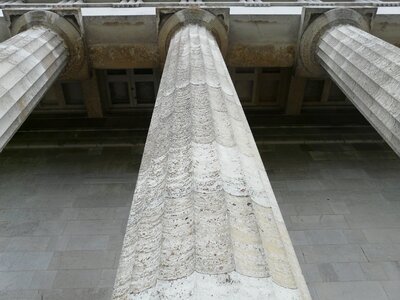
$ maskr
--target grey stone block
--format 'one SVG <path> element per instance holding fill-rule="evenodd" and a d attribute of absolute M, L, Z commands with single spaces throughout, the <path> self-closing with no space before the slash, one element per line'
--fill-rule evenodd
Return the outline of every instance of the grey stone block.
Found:
<path fill-rule="evenodd" d="M 362 202 L 364 203 L 356 202 L 348 202 L 347 205 L 348 209 L 352 215 L 367 215 L 376 214 L 374 215 L 390 214 L 394 213 L 393 207 L 390 202 L 386 201 L 370 201 L 366 202 Z"/>
<path fill-rule="evenodd" d="M 292 203 L 283 203 L 279 205 L 283 216 L 290 216 L 297 215 L 298 213 L 296 209 L 296 205 Z"/>
<path fill-rule="evenodd" d="M 301 266 L 302 271 L 306 281 L 309 286 L 311 285 L 308 283 L 317 282 L 322 282 L 323 280 L 320 273 L 318 264 L 312 264 L 302 263 Z"/>
<path fill-rule="evenodd" d="M 5 251 L 8 246 L 9 246 L 10 242 L 12 239 L 13 238 L 4 237 L 0 237 L 0 252 Z M 0 221 L 0 225 L 1 227 L 1 223 Z"/>
<path fill-rule="evenodd" d="M 53 285 L 53 289 L 67 289 L 88 288 L 92 288 L 97 287 L 100 281 L 101 277 L 101 270 L 58 270 Z"/>
<path fill-rule="evenodd" d="M 31 235 L 35 232 L 39 225 L 39 221 L 29 222 L 16 223 L 14 222 L 1 222 L 0 220 L 0 237 L 13 237 L 27 235 Z"/>
<path fill-rule="evenodd" d="M 100 279 L 99 287 L 104 287 L 111 288 L 115 285 L 114 284 L 116 276 L 117 269 L 106 269 L 102 271 L 101 276 L 101 281 Z"/>
<path fill-rule="evenodd" d="M 61 289 L 43 290 L 42 292 L 43 296 L 41 300 L 82 300 L 111 300 L 112 290 L 111 288 L 80 288 L 76 289 L 74 288 L 72 289 Z"/>
<path fill-rule="evenodd" d="M 347 239 L 342 230 L 306 230 L 305 234 L 310 245 L 319 245 L 340 244 L 348 244 Z"/>
<path fill-rule="evenodd" d="M 366 280 L 364 273 L 359 263 L 348 262 L 346 263 L 332 263 L 333 269 L 334 269 L 336 274 L 337 274 L 337 280 L 335 281 L 341 281 L 345 282 L 350 281 L 361 281 Z"/>
<path fill-rule="evenodd" d="M 382 190 L 382 194 L 385 199 L 389 201 L 393 201 L 396 202 L 400 201 L 400 189 L 396 187 L 394 188 L 390 188 L 392 189 L 387 188 Z"/>
<path fill-rule="evenodd" d="M 116 252 L 112 251 L 102 251 L 95 250 L 91 251 L 69 251 L 55 252 L 52 260 L 49 266 L 49 269 L 54 270 L 63 269 L 61 270 L 76 269 L 106 269 L 113 268 L 116 260 Z"/>
<path fill-rule="evenodd" d="M 348 243 L 353 244 L 362 244 L 367 243 L 367 240 L 364 235 L 363 231 L 356 229 L 346 229 L 344 230 L 343 231 L 343 235 L 344 234 L 346 238 Z"/>
<path fill-rule="evenodd" d="M 312 246 L 299 246 L 305 258 L 305 261 L 309 263 L 339 262 L 363 262 L 367 260 L 360 246 L 354 245 L 316 245 Z"/>
<path fill-rule="evenodd" d="M 34 275 L 34 271 L 25 271 L 13 272 L 7 271 L 9 272 L 0 272 L 0 290 L 17 290 L 26 289 L 30 284 Z"/>
<path fill-rule="evenodd" d="M 315 179 L 309 179 L 305 180 L 286 180 L 286 185 L 288 190 L 291 191 L 317 191 L 325 189 L 325 186 L 319 180 Z"/>
<path fill-rule="evenodd" d="M 7 271 L 33 270 L 46 270 L 50 263 L 53 253 L 51 252 L 6 252 L 0 254 L 0 270 L 3 271 L 9 270 Z"/>
<path fill-rule="evenodd" d="M 27 237 L 15 237 L 11 239 L 10 240 L 6 248 L 6 251 L 46 251 L 49 241 L 50 241 L 50 237 L 38 237 L 34 236 L 30 237 L 31 236 Z"/>
<path fill-rule="evenodd" d="M 400 296 L 400 281 L 383 281 L 381 283 L 387 295 L 389 300 L 398 300 Z"/>
<path fill-rule="evenodd" d="M 326 186 L 326 189 L 338 189 L 346 191 L 352 191 L 354 192 L 370 190 L 375 192 L 377 188 L 379 188 L 378 184 L 372 180 L 366 179 L 346 179 L 336 178 L 328 181 L 324 181 L 324 185 Z"/>
<path fill-rule="evenodd" d="M 322 283 L 323 282 L 338 281 L 338 276 L 332 264 L 330 263 L 321 263 L 319 264 L 318 265 L 318 269 Z"/>
<path fill-rule="evenodd" d="M 286 226 L 291 230 L 295 230 L 294 229 L 298 230 L 317 229 L 345 229 L 349 228 L 348 224 L 347 224 L 343 215 L 314 215 L 310 216 L 290 216 L 290 224 Z"/>
<path fill-rule="evenodd" d="M 374 229 L 370 228 L 372 229 L 364 229 L 363 232 L 366 238 L 369 243 L 388 243 L 386 244 L 395 243 L 400 243 L 400 230 L 398 229 L 390 228 Z"/>
<path fill-rule="evenodd" d="M 369 261 L 395 261 L 400 260 L 400 244 L 365 244 L 367 245 L 362 245 L 362 248 L 365 254 Z"/>
<path fill-rule="evenodd" d="M 296 211 L 299 213 L 297 214 L 303 216 L 310 215 L 331 215 L 334 213 L 330 205 L 329 201 L 323 201 L 319 200 L 321 201 L 316 201 L 303 203 L 299 204 L 296 205 Z"/>
<path fill-rule="evenodd" d="M 110 237 L 109 235 L 82 235 L 78 236 L 69 236 L 69 239 L 65 250 L 107 250 L 109 245 Z"/>
<path fill-rule="evenodd" d="M 0 300 L 42 300 L 42 293 L 38 290 L 31 290 L 25 289 L 23 290 L 0 290 Z"/>
<path fill-rule="evenodd" d="M 350 214 L 350 212 L 348 208 L 346 203 L 345 202 L 337 201 L 330 201 L 329 204 L 334 214 L 340 214 L 338 215 L 346 214 Z"/>
<path fill-rule="evenodd" d="M 94 208 L 83 208 L 77 209 L 78 211 L 77 215 L 77 219 L 86 220 L 97 220 L 114 219 L 116 214 L 116 211 L 114 207 L 98 207 Z"/>
<path fill-rule="evenodd" d="M 368 280 L 375 281 L 388 280 L 389 278 L 386 272 L 385 272 L 383 263 L 375 262 L 362 262 L 364 263 L 360 263 L 361 267 L 367 281 Z"/>
<path fill-rule="evenodd" d="M 107 248 L 109 250 L 116 250 L 120 251 L 121 248 L 123 243 L 124 237 L 123 233 L 116 235 L 114 235 L 110 236 L 110 237 Z"/>
<path fill-rule="evenodd" d="M 321 170 L 321 173 L 324 179 L 330 180 L 338 178 L 347 179 L 368 179 L 369 177 L 366 171 L 360 168 L 327 168 Z M 353 154 L 351 155 L 356 155 L 355 152 L 350 152 Z"/>
<path fill-rule="evenodd" d="M 303 252 L 302 251 L 300 247 L 301 246 L 295 246 L 294 244 L 294 248 L 296 255 L 296 256 L 300 264 L 304 264 L 306 263 Z"/>
<path fill-rule="evenodd" d="M 308 240 L 307 239 L 304 231 L 290 231 L 289 234 L 290 234 L 290 238 L 294 246 L 295 245 L 305 245 L 309 244 Z"/>
<path fill-rule="evenodd" d="M 33 233 L 33 235 L 38 236 L 57 236 L 62 234 L 66 225 L 66 221 L 40 221 L 37 227 Z"/>
<path fill-rule="evenodd" d="M 370 300 L 386 300 L 388 299 L 385 292 L 383 288 L 379 282 L 368 282 L 339 282 L 317 283 L 314 284 L 314 289 L 315 287 L 319 299 L 328 300 L 353 300 L 357 299 Z"/>
<path fill-rule="evenodd" d="M 380 215 L 371 214 L 365 215 L 366 214 L 359 215 L 355 215 L 345 215 L 346 222 L 348 223 L 351 229 L 366 229 L 373 228 L 371 229 L 386 228 L 400 228 L 400 214 L 388 214 L 383 217 Z"/>
<path fill-rule="evenodd" d="M 69 221 L 66 226 L 64 234 L 73 235 L 105 234 L 109 235 L 122 233 L 123 227 L 123 220 L 83 220 L 81 221 Z"/>
<path fill-rule="evenodd" d="M 387 261 L 389 262 L 384 262 L 380 263 L 383 265 L 384 270 L 387 275 L 389 280 L 400 280 L 400 262 L 398 261 Z"/>
<path fill-rule="evenodd" d="M 51 236 L 47 247 L 47 251 L 62 251 L 66 250 L 70 237 L 71 236 L 65 235 L 61 235 L 59 236 Z"/>
<path fill-rule="evenodd" d="M 51 289 L 56 275 L 57 271 L 35 271 L 31 282 L 29 286 L 29 288 L 34 289 Z"/>

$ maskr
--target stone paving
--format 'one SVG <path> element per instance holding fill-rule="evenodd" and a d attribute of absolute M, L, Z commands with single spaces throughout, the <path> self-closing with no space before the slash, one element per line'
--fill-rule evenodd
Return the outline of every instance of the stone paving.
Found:
<path fill-rule="evenodd" d="M 107 148 L 52 149 L 6 149 L 0 156 L 0 299 L 70 300 L 91 299 L 101 300 L 110 298 L 128 213 L 141 156 L 141 148 L 130 147 Z M 259 147 L 302 267 L 303 272 L 315 299 L 400 299 L 400 165 L 400 161 L 388 147 L 381 143 L 366 143 L 354 144 L 335 143 L 331 144 L 261 144 Z"/>
<path fill-rule="evenodd" d="M 114 149 L 99 150 L 94 149 L 32 150 L 6 150 L 0 157 L 0 284 L 0 299 L 46 299 L 50 300 L 79 299 L 110 299 L 134 186 L 141 156 L 128 148 Z"/>
<path fill-rule="evenodd" d="M 262 155 L 294 245 L 304 274 L 314 299 L 332 300 L 337 299 L 400 299 L 400 161 L 385 144 L 321 144 L 319 145 L 269 145 L 262 149 Z"/>

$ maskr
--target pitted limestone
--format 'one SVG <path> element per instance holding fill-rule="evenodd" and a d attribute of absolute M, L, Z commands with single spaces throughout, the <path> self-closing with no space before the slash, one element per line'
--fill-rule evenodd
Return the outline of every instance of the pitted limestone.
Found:
<path fill-rule="evenodd" d="M 186 25 L 175 34 L 171 41 L 144 152 L 122 252 L 113 295 L 113 299 L 209 299 L 211 294 L 218 299 L 230 299 L 234 296 L 256 299 L 261 296 L 270 299 L 310 299 L 305 283 L 262 162 L 239 100 L 215 38 L 206 28 L 196 25 Z M 225 278 L 235 278 L 233 283 Z"/>

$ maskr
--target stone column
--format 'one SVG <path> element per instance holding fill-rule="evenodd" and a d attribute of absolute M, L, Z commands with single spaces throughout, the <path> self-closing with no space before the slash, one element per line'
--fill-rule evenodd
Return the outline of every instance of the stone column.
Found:
<path fill-rule="evenodd" d="M 185 25 L 174 34 L 171 40 L 142 160 L 123 247 L 113 295 L 113 300 L 130 299 L 311 299 L 273 192 L 241 105 L 215 38 L 205 27 L 197 25 Z"/>
<path fill-rule="evenodd" d="M 8 16 L 12 21 L 10 30 L 13 37 L 0 44 L 0 152 L 25 120 L 51 85 L 62 72 L 62 77 L 68 79 L 86 77 L 87 71 L 87 64 L 85 58 L 85 52 L 82 35 L 79 28 L 70 21 L 55 13 L 50 11 L 33 10 L 23 14 L 17 18 Z"/>
<path fill-rule="evenodd" d="M 334 9 L 324 14 L 314 21 L 305 32 L 302 39 L 302 54 L 306 67 L 314 74 L 321 74 L 318 68 L 322 67 L 351 101 L 399 156 L 400 154 L 400 49 L 368 33 L 369 26 L 365 19 L 356 12 L 348 9 Z"/>
<path fill-rule="evenodd" d="M 2 150 L 42 97 L 64 68 L 67 62 L 68 52 L 63 40 L 57 33 L 43 26 L 36 26 L 20 33 L 0 44 L 0 151 Z"/>
<path fill-rule="evenodd" d="M 321 38 L 317 48 L 316 53 L 323 67 L 345 94 L 364 116 L 375 128 L 399 156 L 400 154 L 400 49 L 352 25 L 340 25 L 327 30 Z"/>

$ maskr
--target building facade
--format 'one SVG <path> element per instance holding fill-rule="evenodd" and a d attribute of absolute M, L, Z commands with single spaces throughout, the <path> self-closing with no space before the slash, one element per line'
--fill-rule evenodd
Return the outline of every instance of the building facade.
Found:
<path fill-rule="evenodd" d="M 397 2 L 272 2 L 250 1 L 228 2 L 188 1 L 177 2 L 125 1 L 111 2 L 3 2 L 0 7 L 0 146 L 4 148 L 20 127 L 50 129 L 75 127 L 92 129 L 149 128 L 119 261 L 112 295 L 112 299 L 312 299 L 283 218 L 247 120 L 254 129 L 265 124 L 282 126 L 293 124 L 305 126 L 319 124 L 360 126 L 369 122 L 396 154 L 400 153 L 399 104 L 399 53 L 400 33 L 397 22 L 399 11 Z"/>

